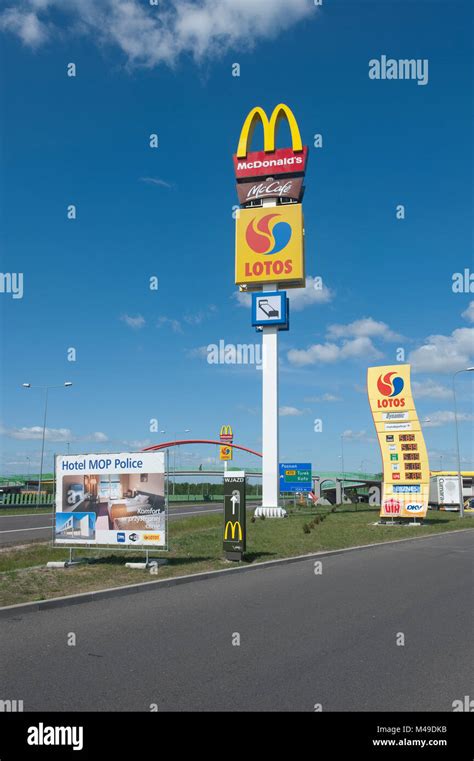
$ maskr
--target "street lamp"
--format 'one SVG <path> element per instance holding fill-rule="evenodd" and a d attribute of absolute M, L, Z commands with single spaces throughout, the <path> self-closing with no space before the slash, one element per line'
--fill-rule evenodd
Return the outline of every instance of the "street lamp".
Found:
<path fill-rule="evenodd" d="M 175 489 L 176 467 L 176 446 L 175 444 L 173 455 L 173 496 L 175 496 Z M 173 436 L 175 441 L 177 440 L 177 433 L 187 433 L 192 430 L 187 428 L 182 431 L 172 431 Z M 168 432 L 165 430 L 161 430 L 159 433 L 164 434 Z"/>
<path fill-rule="evenodd" d="M 462 479 L 460 453 L 457 408 L 455 381 L 456 376 L 461 373 L 474 371 L 474 367 L 467 367 L 469 368 L 462 369 L 454 373 L 452 377 L 452 382 L 454 406 L 455 427 L 456 433 L 457 458 L 458 470 L 458 477 L 460 493 L 460 518 L 464 517 L 463 487 L 463 483 Z"/>
<path fill-rule="evenodd" d="M 344 491 L 345 476 L 344 457 L 344 444 L 343 446 L 344 438 L 344 434 L 341 434 L 341 454 L 340 459 L 341 457 L 342 475 L 342 504 L 344 504 L 344 496 L 345 498 Z"/>
<path fill-rule="evenodd" d="M 61 385 L 39 386 L 33 386 L 29 383 L 23 383 L 21 386 L 28 389 L 33 388 L 41 388 L 45 390 L 45 401 L 42 436 L 42 443 L 40 465 L 40 470 L 37 495 L 37 508 L 40 503 L 41 486 L 42 482 L 45 436 L 48 402 L 48 394 L 50 389 L 61 388 L 67 388 L 73 386 L 72 382 L 68 381 Z"/>

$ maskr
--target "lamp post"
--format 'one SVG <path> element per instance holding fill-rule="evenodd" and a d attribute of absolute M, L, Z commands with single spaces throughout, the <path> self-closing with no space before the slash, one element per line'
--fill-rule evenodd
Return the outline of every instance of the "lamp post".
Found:
<path fill-rule="evenodd" d="M 173 496 L 175 496 L 175 489 L 176 467 L 176 446 L 174 446 L 173 459 Z M 177 438 L 177 433 L 188 433 L 192 430 L 187 428 L 182 431 L 171 431 L 175 441 Z M 168 432 L 165 430 L 161 430 L 160 433 L 165 434 Z"/>
<path fill-rule="evenodd" d="M 458 471 L 458 477 L 460 493 L 460 518 L 464 517 L 463 487 L 461 468 L 459 437 L 456 394 L 455 381 L 457 375 L 464 372 L 474 372 L 474 366 L 456 371 L 452 377 L 452 382 L 454 406 L 454 412 L 456 436 L 457 457 Z"/>
<path fill-rule="evenodd" d="M 29 383 L 23 383 L 22 387 L 27 389 L 34 388 L 40 388 L 45 390 L 45 401 L 43 422 L 42 439 L 40 466 L 40 470 L 37 494 L 37 507 L 39 507 L 42 482 L 44 452 L 45 436 L 47 415 L 49 390 L 57 388 L 67 388 L 73 386 L 72 382 L 67 381 L 61 385 L 39 386 L 33 386 Z"/>
<path fill-rule="evenodd" d="M 345 477 L 344 456 L 344 434 L 341 434 L 341 455 L 342 477 L 342 504 L 344 504 L 344 489 Z"/>

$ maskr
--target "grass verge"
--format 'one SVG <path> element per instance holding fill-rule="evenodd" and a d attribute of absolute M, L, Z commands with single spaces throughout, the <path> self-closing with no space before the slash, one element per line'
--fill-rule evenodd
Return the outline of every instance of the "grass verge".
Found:
<path fill-rule="evenodd" d="M 143 560 L 143 554 L 130 552 L 75 550 L 75 558 L 90 558 L 92 562 L 66 569 L 46 569 L 45 564 L 51 560 L 63 560 L 68 558 L 69 550 L 53 548 L 50 544 L 34 544 L 0 552 L 0 605 L 4 606 L 113 587 L 192 573 L 229 568 L 229 563 L 222 556 L 222 515 L 204 515 L 169 523 L 170 553 L 152 553 L 168 559 L 168 564 L 160 567 L 158 577 L 147 572 L 124 568 L 125 561 Z M 423 536 L 461 528 L 474 528 L 474 521 L 460 520 L 457 514 L 432 512 L 423 526 L 415 527 L 373 525 L 378 517 L 378 510 L 359 505 L 358 511 L 343 509 L 332 513 L 321 509 L 291 514 L 287 519 L 248 520 L 246 564 L 357 545 L 382 543 L 394 539 Z"/>

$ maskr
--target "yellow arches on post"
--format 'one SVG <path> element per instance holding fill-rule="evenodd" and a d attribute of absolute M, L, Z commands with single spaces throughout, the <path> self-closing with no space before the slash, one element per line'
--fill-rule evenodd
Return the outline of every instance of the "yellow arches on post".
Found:
<path fill-rule="evenodd" d="M 284 118 L 287 119 L 292 139 L 292 147 L 294 151 L 301 151 L 303 148 L 300 131 L 294 115 L 290 108 L 284 104 L 280 104 L 275 107 L 269 120 L 264 110 L 260 107 L 255 107 L 247 116 L 241 131 L 237 151 L 237 158 L 243 158 L 246 156 L 251 143 L 256 125 L 260 121 L 263 127 L 264 139 L 264 152 L 275 152 L 276 135 L 280 121 Z"/>

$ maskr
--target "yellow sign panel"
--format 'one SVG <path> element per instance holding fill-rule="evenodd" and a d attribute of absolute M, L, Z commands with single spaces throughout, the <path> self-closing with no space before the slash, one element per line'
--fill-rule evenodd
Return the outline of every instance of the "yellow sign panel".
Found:
<path fill-rule="evenodd" d="M 222 445 L 221 447 L 220 445 L 220 460 L 232 460 L 232 454 L 233 450 L 231 446 L 226 445 Z"/>
<path fill-rule="evenodd" d="M 258 285 L 264 283 L 284 283 L 286 287 L 303 287 L 305 283 L 304 238 L 302 204 L 290 204 L 271 207 L 264 207 L 240 209 L 236 213 L 236 247 L 235 280 L 236 284 Z"/>
<path fill-rule="evenodd" d="M 275 107 L 270 118 L 268 118 L 264 110 L 260 107 L 256 107 L 248 114 L 241 131 L 237 152 L 237 158 L 244 158 L 247 154 L 253 135 L 256 126 L 259 122 L 262 124 L 264 136 L 264 148 L 265 152 L 271 152 L 275 151 L 276 134 L 280 121 L 286 117 L 289 126 L 292 139 L 292 146 L 294 151 L 302 151 L 303 147 L 299 128 L 294 115 L 290 108 L 284 104 L 280 104 Z"/>
<path fill-rule="evenodd" d="M 380 515 L 384 517 L 425 517 L 428 508 L 430 472 L 427 452 L 421 427 L 416 411 L 411 389 L 410 372 L 410 365 L 394 365 L 368 368 L 367 383 L 369 400 L 383 460 L 383 490 Z"/>

